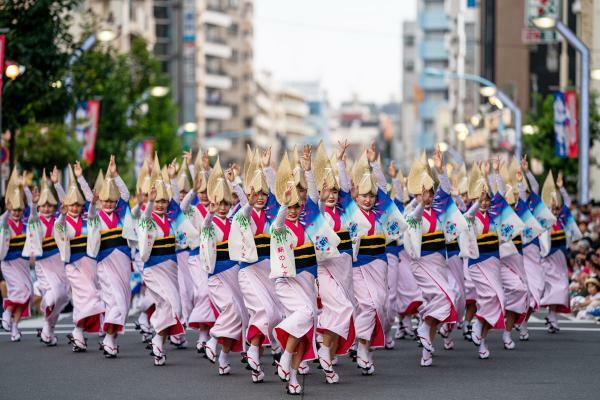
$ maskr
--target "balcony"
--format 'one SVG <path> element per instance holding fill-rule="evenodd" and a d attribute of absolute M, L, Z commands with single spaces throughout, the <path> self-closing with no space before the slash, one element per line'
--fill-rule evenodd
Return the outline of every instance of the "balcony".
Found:
<path fill-rule="evenodd" d="M 419 54 L 421 58 L 426 61 L 447 60 L 449 56 L 448 52 L 443 41 L 425 41 L 420 44 Z"/>
<path fill-rule="evenodd" d="M 272 111 L 273 105 L 271 101 L 266 95 L 259 93 L 255 96 L 255 101 L 258 107 L 262 110 L 266 112 L 268 112 Z"/>
<path fill-rule="evenodd" d="M 232 111 L 230 107 L 225 105 L 206 105 L 204 109 L 204 119 L 229 120 L 232 116 Z"/>
<path fill-rule="evenodd" d="M 305 103 L 301 102 L 283 101 L 283 108 L 285 113 L 291 115 L 297 116 L 302 118 L 306 117 L 309 113 L 309 108 Z"/>
<path fill-rule="evenodd" d="M 423 30 L 449 30 L 450 24 L 450 20 L 447 14 L 441 9 L 435 9 L 422 12 L 419 17 L 419 27 Z"/>
<path fill-rule="evenodd" d="M 299 123 L 294 121 L 286 121 L 284 125 L 287 134 L 294 134 L 306 136 L 311 136 L 316 134 L 316 130 L 314 128 L 307 125 L 303 123 Z"/>
<path fill-rule="evenodd" d="M 418 107 L 419 113 L 419 117 L 422 119 L 426 119 L 430 120 L 434 119 L 438 108 L 444 103 L 436 100 L 427 100 L 420 103 Z"/>
<path fill-rule="evenodd" d="M 420 76 L 419 83 L 420 87 L 425 91 L 430 90 L 438 90 L 440 91 L 448 89 L 448 84 L 444 78 L 436 77 L 431 77 L 423 74 Z"/>
<path fill-rule="evenodd" d="M 231 25 L 232 21 L 230 16 L 224 12 L 215 10 L 206 10 L 202 15 L 202 21 L 206 24 L 214 25 L 217 26 L 227 28 Z"/>
<path fill-rule="evenodd" d="M 228 76 L 223 74 L 219 74 L 207 73 L 204 78 L 205 86 L 210 88 L 223 89 L 227 89 L 231 88 L 232 84 L 232 79 Z"/>
<path fill-rule="evenodd" d="M 203 47 L 205 55 L 210 56 L 222 58 L 230 58 L 232 53 L 232 48 L 226 45 L 208 41 L 201 47 Z"/>

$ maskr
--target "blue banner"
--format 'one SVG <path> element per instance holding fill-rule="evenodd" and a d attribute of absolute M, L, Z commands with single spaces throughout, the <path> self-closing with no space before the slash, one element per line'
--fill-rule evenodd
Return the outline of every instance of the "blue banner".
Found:
<path fill-rule="evenodd" d="M 554 101 L 553 105 L 554 111 L 554 122 L 555 144 L 555 153 L 558 157 L 565 158 L 567 157 L 567 132 L 569 121 L 568 113 L 565 102 L 565 97 L 563 92 L 557 91 L 554 95 Z"/>

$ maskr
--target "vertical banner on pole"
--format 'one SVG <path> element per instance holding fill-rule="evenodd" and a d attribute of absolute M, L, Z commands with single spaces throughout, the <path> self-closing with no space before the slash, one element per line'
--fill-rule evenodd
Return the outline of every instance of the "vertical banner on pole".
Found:
<path fill-rule="evenodd" d="M 2 94 L 3 76 L 4 72 L 4 68 L 5 48 L 5 35 L 0 35 L 0 100 L 1 102 Z"/>
<path fill-rule="evenodd" d="M 144 160 L 148 158 L 153 156 L 154 152 L 154 140 L 150 139 L 146 139 L 139 142 L 136 146 L 134 152 L 134 165 L 135 175 L 139 176 Z"/>
<path fill-rule="evenodd" d="M 75 116 L 75 133 L 77 141 L 81 144 L 80 158 L 89 165 L 93 164 L 95 153 L 95 147 L 97 134 L 100 106 L 100 102 L 96 100 L 91 100 L 87 101 L 79 102 L 77 104 Z"/>
<path fill-rule="evenodd" d="M 565 106 L 566 106 L 569 124 L 566 128 L 567 148 L 567 154 L 569 158 L 578 158 L 578 119 L 577 96 L 574 90 L 564 91 L 565 101 Z"/>
<path fill-rule="evenodd" d="M 559 157 L 566 158 L 567 154 L 567 148 L 566 139 L 567 141 L 566 131 L 569 119 L 567 114 L 567 109 L 565 105 L 565 95 L 559 91 L 554 93 L 554 122 L 555 144 L 555 154 Z"/>

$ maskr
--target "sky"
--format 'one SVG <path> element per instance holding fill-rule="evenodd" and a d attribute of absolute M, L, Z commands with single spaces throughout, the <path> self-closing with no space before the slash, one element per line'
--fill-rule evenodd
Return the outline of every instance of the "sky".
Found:
<path fill-rule="evenodd" d="M 354 93 L 362 100 L 383 103 L 393 98 L 400 101 L 401 85 L 401 21 L 416 19 L 416 0 L 255 0 L 254 39 L 255 70 L 269 70 L 277 81 L 319 80 L 334 105 L 351 98 Z"/>

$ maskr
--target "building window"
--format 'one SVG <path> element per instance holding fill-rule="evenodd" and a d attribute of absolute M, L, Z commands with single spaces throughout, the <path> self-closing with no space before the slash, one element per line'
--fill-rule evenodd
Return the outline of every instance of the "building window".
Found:
<path fill-rule="evenodd" d="M 169 17 L 168 7 L 166 6 L 155 6 L 154 9 L 154 18 L 157 19 L 168 19 Z"/>
<path fill-rule="evenodd" d="M 245 128 L 251 128 L 253 125 L 253 118 L 251 117 L 248 117 L 244 118 L 244 124 Z"/>
<path fill-rule="evenodd" d="M 404 46 L 410 47 L 414 46 L 415 42 L 415 37 L 412 35 L 405 35 L 403 39 L 404 39 Z"/>
<path fill-rule="evenodd" d="M 238 32 L 238 25 L 237 23 L 233 23 L 228 27 L 228 31 L 231 36 L 237 36 Z"/>
<path fill-rule="evenodd" d="M 238 106 L 236 105 L 231 105 L 231 109 L 232 117 L 237 117 L 238 113 Z"/>
<path fill-rule="evenodd" d="M 239 0 L 229 0 L 228 3 L 229 7 L 231 8 L 235 8 L 239 7 Z"/>
<path fill-rule="evenodd" d="M 404 70 L 408 72 L 413 72 L 414 70 L 414 61 L 412 60 L 406 60 L 404 63 Z"/>
<path fill-rule="evenodd" d="M 239 88 L 239 79 L 235 78 L 232 78 L 232 80 L 231 89 L 235 89 L 234 90 Z"/>
<path fill-rule="evenodd" d="M 155 28 L 156 30 L 156 37 L 161 38 L 168 38 L 169 36 L 169 26 L 167 25 L 161 25 L 157 24 Z"/>
<path fill-rule="evenodd" d="M 154 46 L 154 53 L 157 55 L 168 55 L 169 53 L 169 45 L 166 43 L 156 43 Z"/>

